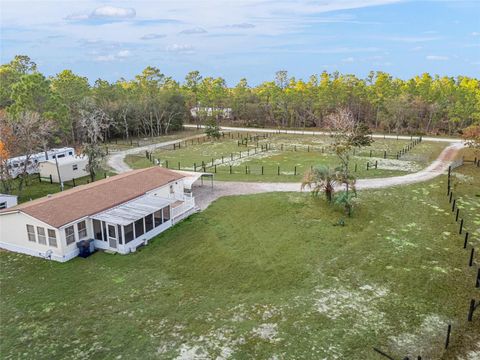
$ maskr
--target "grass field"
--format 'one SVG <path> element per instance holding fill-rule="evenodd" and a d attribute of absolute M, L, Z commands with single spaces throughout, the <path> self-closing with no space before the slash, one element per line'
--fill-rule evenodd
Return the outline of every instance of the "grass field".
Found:
<path fill-rule="evenodd" d="M 327 149 L 331 139 L 325 136 L 281 135 L 276 134 L 258 141 L 258 145 L 270 144 L 272 151 L 262 152 L 259 148 L 255 150 L 257 142 L 249 142 L 247 146 L 238 146 L 236 136 L 232 139 L 226 138 L 219 141 L 193 142 L 180 149 L 159 149 L 153 153 L 153 157 L 160 160 L 163 166 L 176 169 L 192 170 L 200 171 L 202 163 L 206 163 L 206 172 L 216 172 L 217 180 L 291 182 L 300 180 L 305 170 L 320 164 L 327 165 L 333 168 L 339 166 L 339 159 Z M 358 178 L 386 177 L 404 174 L 420 170 L 436 158 L 446 145 L 441 143 L 425 142 L 419 144 L 399 160 L 390 157 L 410 142 L 405 140 L 388 140 L 378 139 L 371 146 L 357 151 L 351 160 L 351 170 Z M 145 158 L 145 154 L 127 156 L 126 161 L 132 168 L 139 168 L 151 166 L 152 162 Z M 390 156 L 386 159 L 382 158 L 385 150 Z M 379 168 L 373 168 L 376 161 Z M 367 163 L 371 164 L 367 171 Z M 241 159 L 239 154 L 240 150 L 242 154 Z"/>
<path fill-rule="evenodd" d="M 185 128 L 185 129 L 173 132 L 171 134 L 154 137 L 132 137 L 128 140 L 124 139 L 120 139 L 110 140 L 107 144 L 109 151 L 124 150 L 130 149 L 135 147 L 142 146 L 168 141 L 189 137 L 191 136 L 204 134 L 204 130 L 201 129 L 197 130 L 198 129 Z"/>
<path fill-rule="evenodd" d="M 205 211 L 195 215 L 159 236 L 139 252 L 125 256 L 98 253 L 86 259 L 77 259 L 61 264 L 6 252 L 0 252 L 1 307 L 0 350 L 3 359 L 121 359 L 294 359 L 381 359 L 371 348 L 375 346 L 398 358 L 421 355 L 426 359 L 454 358 L 455 353 L 442 354 L 448 322 L 453 325 L 452 348 L 463 352 L 465 337 L 480 335 L 479 315 L 470 325 L 465 322 L 469 300 L 477 292 L 473 286 L 474 270 L 467 267 L 468 256 L 462 245 L 444 192 L 446 180 L 443 176 L 429 183 L 360 193 L 354 217 L 346 220 L 346 226 L 333 226 L 344 214 L 307 194 L 279 193 L 221 198 Z"/>
<path fill-rule="evenodd" d="M 469 232 L 470 241 L 476 248 L 480 248 L 480 168 L 471 163 L 464 163 L 466 164 L 456 169 L 452 173 L 452 191 L 456 200 L 457 206 L 460 209 L 459 218 L 464 220 L 465 231 Z M 464 156 L 465 159 L 472 160 L 480 155 L 479 151 L 475 153 L 472 149 L 464 149 L 459 156 Z"/>

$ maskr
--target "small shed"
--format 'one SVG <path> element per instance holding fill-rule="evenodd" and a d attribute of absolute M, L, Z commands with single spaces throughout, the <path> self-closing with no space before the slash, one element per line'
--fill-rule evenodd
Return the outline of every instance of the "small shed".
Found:
<path fill-rule="evenodd" d="M 68 157 L 55 159 L 51 159 L 40 163 L 39 166 L 40 177 L 45 178 L 49 178 L 51 177 L 53 182 L 60 183 L 59 174 L 62 182 L 68 181 L 79 178 L 84 177 L 89 175 L 89 172 L 87 171 L 88 157 L 86 156 L 75 156 L 73 157 Z M 58 170 L 57 167 L 57 161 L 58 163 Z"/>
<path fill-rule="evenodd" d="M 17 196 L 15 195 L 4 194 L 0 194 L 0 210 L 3 209 L 9 208 L 14 206 L 18 204 Z"/>

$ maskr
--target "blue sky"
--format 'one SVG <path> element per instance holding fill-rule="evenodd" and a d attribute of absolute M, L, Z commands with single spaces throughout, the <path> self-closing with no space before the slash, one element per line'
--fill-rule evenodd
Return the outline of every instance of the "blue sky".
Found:
<path fill-rule="evenodd" d="M 1 0 L 0 5 L 1 34 L 0 53 L 2 63 L 8 62 L 16 54 L 28 54 L 45 74 L 52 75 L 67 68 L 94 81 L 99 77 L 113 82 L 122 77 L 129 79 L 149 65 L 156 66 L 164 73 L 181 81 L 190 70 L 199 70 L 203 76 L 223 76 L 231 86 L 244 76 L 253 84 L 272 79 L 276 70 L 287 70 L 291 76 L 308 79 L 309 75 L 323 71 L 349 73 L 364 77 L 372 70 L 386 71 L 398 77 L 407 78 L 423 72 L 453 76 L 457 75 L 478 76 L 480 72 L 480 1 L 444 0 L 417 1 L 411 0 L 344 0 L 314 1 L 254 0 L 100 1 L 45 1 Z"/>

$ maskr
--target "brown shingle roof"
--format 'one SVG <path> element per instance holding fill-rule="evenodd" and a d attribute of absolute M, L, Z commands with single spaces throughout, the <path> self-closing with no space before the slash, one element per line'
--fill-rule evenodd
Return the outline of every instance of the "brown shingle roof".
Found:
<path fill-rule="evenodd" d="M 8 212 L 19 210 L 57 228 L 76 220 L 108 209 L 145 194 L 147 192 L 184 177 L 184 176 L 170 170 L 159 167 L 152 167 L 145 169 L 135 170 L 61 192 L 53 195 L 28 202 L 12 207 L 0 212 Z"/>

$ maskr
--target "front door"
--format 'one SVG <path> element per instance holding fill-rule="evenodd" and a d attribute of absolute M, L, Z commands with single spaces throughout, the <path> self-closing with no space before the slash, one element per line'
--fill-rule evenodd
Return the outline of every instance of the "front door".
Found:
<path fill-rule="evenodd" d="M 116 226 L 112 225 L 108 225 L 108 238 L 109 246 L 116 249 L 117 247 L 117 239 Z"/>

